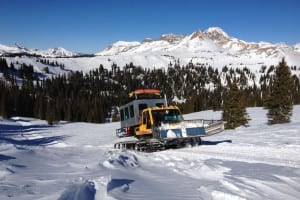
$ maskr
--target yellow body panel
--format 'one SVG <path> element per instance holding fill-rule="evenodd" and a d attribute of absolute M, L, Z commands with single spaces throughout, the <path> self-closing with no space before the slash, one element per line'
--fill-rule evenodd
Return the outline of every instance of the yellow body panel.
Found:
<path fill-rule="evenodd" d="M 149 135 L 153 134 L 152 133 L 152 130 L 150 129 L 146 129 L 141 131 L 136 131 L 136 136 Z"/>
<path fill-rule="evenodd" d="M 147 108 L 142 111 L 142 122 L 136 130 L 135 132 L 136 136 L 151 135 L 152 133 L 152 127 L 154 124 L 155 123 L 153 118 L 151 110 L 152 111 L 162 111 L 171 109 L 175 109 L 179 111 L 180 114 L 180 112 L 179 108 L 176 106 L 169 106 L 165 107 L 157 107 Z"/>

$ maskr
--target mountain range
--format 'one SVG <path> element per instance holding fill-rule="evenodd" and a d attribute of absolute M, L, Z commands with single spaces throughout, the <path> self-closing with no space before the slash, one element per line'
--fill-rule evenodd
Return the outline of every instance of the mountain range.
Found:
<path fill-rule="evenodd" d="M 74 53 L 63 48 L 62 47 L 52 48 L 45 50 L 31 49 L 15 44 L 12 46 L 7 46 L 0 44 L 0 55 L 3 56 L 10 56 L 13 54 L 23 54 L 35 56 L 50 57 L 75 57 L 81 55 L 78 53 Z"/>
<path fill-rule="evenodd" d="M 34 57 L 46 57 L 64 64 L 68 70 L 81 70 L 85 71 L 97 67 L 102 63 L 105 67 L 109 67 L 114 63 L 123 66 L 131 62 L 137 65 L 148 68 L 157 67 L 166 67 L 178 62 L 182 65 L 189 63 L 209 65 L 218 68 L 225 66 L 238 67 L 249 67 L 250 69 L 257 70 L 263 65 L 276 65 L 284 56 L 289 66 L 300 66 L 300 43 L 291 46 L 284 43 L 278 43 L 274 44 L 267 42 L 249 42 L 236 38 L 230 36 L 220 28 L 216 27 L 211 27 L 204 31 L 198 30 L 188 35 L 169 34 L 165 34 L 157 39 L 146 38 L 144 41 L 119 41 L 110 45 L 101 51 L 91 55 L 71 52 L 61 47 L 46 50 L 30 49 L 17 45 L 10 46 L 0 45 L 0 57 L 11 57 L 22 54 L 24 62 L 24 55 L 34 63 Z"/>

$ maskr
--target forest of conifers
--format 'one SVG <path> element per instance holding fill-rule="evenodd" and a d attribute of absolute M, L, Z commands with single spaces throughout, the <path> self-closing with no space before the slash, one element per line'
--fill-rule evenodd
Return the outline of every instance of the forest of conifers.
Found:
<path fill-rule="evenodd" d="M 0 116 L 7 118 L 11 116 L 25 116 L 45 119 L 50 123 L 61 120 L 74 121 L 97 122 L 105 122 L 106 117 L 111 117 L 117 121 L 117 107 L 126 102 L 128 93 L 133 90 L 140 88 L 153 88 L 161 90 L 167 96 L 169 104 L 177 104 L 181 108 L 183 113 L 186 113 L 210 109 L 217 110 L 222 109 L 223 103 L 228 93 L 229 87 L 235 78 L 247 107 L 259 106 L 263 106 L 266 99 L 270 92 L 270 87 L 275 66 L 261 66 L 260 72 L 252 72 L 248 67 L 240 68 L 232 68 L 225 65 L 220 71 L 214 67 L 203 64 L 196 64 L 190 63 L 183 67 L 178 63 L 157 69 L 144 68 L 141 66 L 136 66 L 132 63 L 125 66 L 118 66 L 114 64 L 111 66 L 104 66 L 100 64 L 98 68 L 85 73 L 77 71 L 66 73 L 59 75 L 54 75 L 50 78 L 44 78 L 45 75 L 37 73 L 33 70 L 33 66 L 23 63 L 18 69 L 12 64 L 8 64 L 4 57 L 0 61 L 0 92 Z M 293 104 L 300 104 L 300 77 L 294 74 L 292 77 L 293 83 L 292 94 Z M 295 67 L 290 67 L 291 71 L 296 70 L 300 70 Z M 173 102 L 174 99 L 181 100 Z"/>

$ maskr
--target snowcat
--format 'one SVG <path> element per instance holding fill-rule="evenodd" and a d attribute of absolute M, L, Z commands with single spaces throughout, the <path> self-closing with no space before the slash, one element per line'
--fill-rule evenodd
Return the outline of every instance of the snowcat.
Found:
<path fill-rule="evenodd" d="M 129 93 L 129 102 L 126 104 L 120 107 L 121 128 L 116 130 L 116 135 L 119 137 L 126 137 L 133 136 L 137 139 L 133 140 L 122 141 L 115 144 L 114 147 L 118 149 L 133 149 L 139 151 L 157 151 L 169 148 L 175 148 L 187 145 L 194 145 L 201 144 L 201 137 L 212 135 L 220 132 L 224 130 L 224 122 L 220 120 L 205 120 L 201 119 L 191 120 L 184 120 L 180 110 L 177 106 L 168 106 L 167 103 L 166 97 L 162 95 L 160 91 L 155 89 L 139 89 Z"/>

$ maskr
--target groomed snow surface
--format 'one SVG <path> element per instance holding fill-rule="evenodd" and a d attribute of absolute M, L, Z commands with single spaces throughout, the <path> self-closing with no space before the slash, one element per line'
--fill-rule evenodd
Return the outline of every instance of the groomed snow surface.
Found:
<path fill-rule="evenodd" d="M 151 199 L 159 200 L 164 199 L 180 200 L 185 199 L 212 199 L 216 200 L 257 199 L 300 199 L 300 106 L 295 106 L 291 123 L 271 126 L 267 125 L 266 110 L 259 108 L 248 108 L 248 113 L 252 119 L 247 127 L 241 127 L 234 130 L 227 130 L 219 134 L 204 138 L 201 146 L 172 149 L 159 152 L 149 153 L 117 150 L 113 149 L 113 144 L 120 140 L 115 135 L 115 129 L 119 127 L 119 123 L 99 124 L 62 122 L 54 126 L 48 126 L 45 121 L 27 118 L 14 118 L 10 121 L 0 119 L 0 199 L 25 199 L 58 200 L 82 199 L 87 200 L 98 199 L 126 199 L 130 200 Z M 186 115 L 186 119 L 204 118 L 209 119 L 220 119 L 220 112 L 205 111 Z"/>

